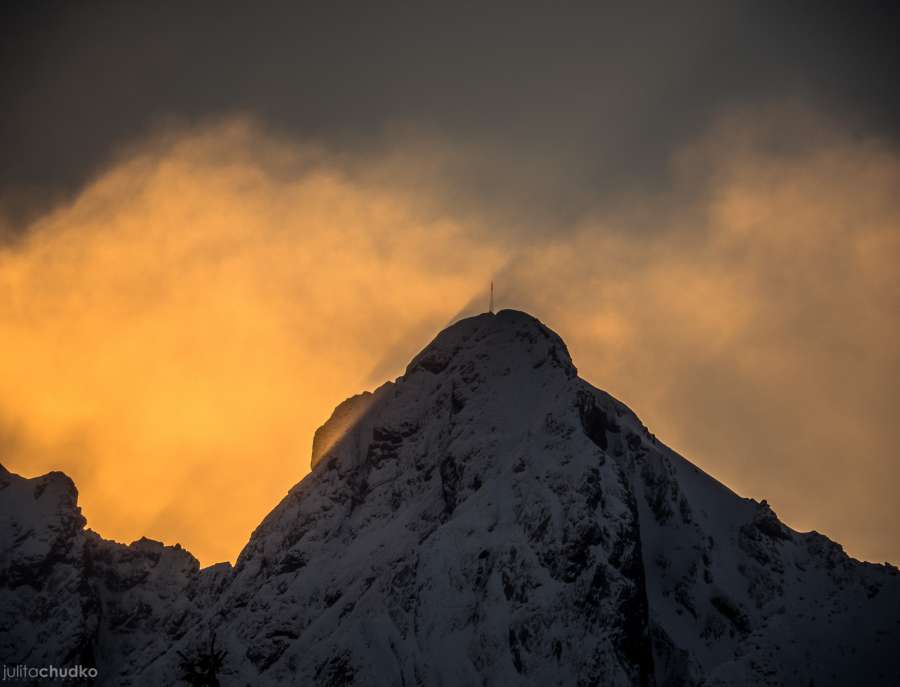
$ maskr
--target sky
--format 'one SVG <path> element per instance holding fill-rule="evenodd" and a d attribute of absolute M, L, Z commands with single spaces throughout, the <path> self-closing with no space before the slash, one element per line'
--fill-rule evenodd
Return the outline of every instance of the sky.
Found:
<path fill-rule="evenodd" d="M 660 439 L 744 496 L 763 499 L 794 529 L 822 531 L 860 559 L 899 563 L 900 279 L 900 107 L 897 11 L 887 3 L 650 3 L 471 5 L 272 4 L 265 9 L 233 3 L 152 4 L 33 2 L 4 4 L 0 14 L 0 462 L 27 476 L 61 468 L 75 479 L 90 528 L 122 542 L 146 536 L 186 546 L 205 564 L 234 558 L 256 524 L 308 470 L 312 434 L 343 398 L 400 375 L 411 356 L 453 319 L 484 310 L 492 278 L 498 306 L 528 310 L 562 335 L 582 376 L 628 404 Z"/>

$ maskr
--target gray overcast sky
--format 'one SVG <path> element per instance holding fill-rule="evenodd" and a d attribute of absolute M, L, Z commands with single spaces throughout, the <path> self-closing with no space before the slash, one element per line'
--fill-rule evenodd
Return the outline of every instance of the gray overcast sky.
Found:
<path fill-rule="evenodd" d="M 3 3 L 0 56 L 0 195 L 9 213 L 33 210 L 76 191 L 120 147 L 172 118 L 185 123 L 237 112 L 253 115 L 287 135 L 357 150 L 382 143 L 386 126 L 417 126 L 452 139 L 488 145 L 501 168 L 528 169 L 531 162 L 564 170 L 562 175 L 512 174 L 493 191 L 497 204 L 527 205 L 551 224 L 588 201 L 631 187 L 650 188 L 663 178 L 669 154 L 725 109 L 791 97 L 838 115 L 852 128 L 897 136 L 900 111 L 897 5 L 888 2 L 486 3 L 261 3 L 209 2 L 150 3 L 33 1 Z"/>

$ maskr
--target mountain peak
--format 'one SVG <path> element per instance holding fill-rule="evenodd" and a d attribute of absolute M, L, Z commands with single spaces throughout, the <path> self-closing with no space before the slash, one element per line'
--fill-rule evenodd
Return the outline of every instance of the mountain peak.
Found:
<path fill-rule="evenodd" d="M 63 664 L 72 657 L 99 668 L 101 684 L 174 684 L 189 666 L 217 657 L 223 684 L 366 686 L 389 687 L 414 684 L 619 685 L 626 687 L 773 684 L 900 684 L 899 626 L 900 574 L 894 567 L 856 563 L 825 536 L 788 529 L 766 503 L 742 498 L 660 443 L 625 405 L 579 378 L 561 338 L 527 313 L 506 310 L 460 320 L 437 335 L 397 380 L 343 402 L 315 437 L 312 470 L 256 528 L 236 565 L 201 570 L 186 552 L 142 539 L 126 548 L 86 531 L 63 479 L 24 480 L 0 471 L 0 659 L 7 664 Z"/>
<path fill-rule="evenodd" d="M 479 397 L 477 405 L 491 417 L 505 414 L 503 399 L 507 390 L 518 397 L 517 407 L 534 406 L 554 378 L 564 381 L 576 378 L 577 372 L 565 343 L 556 333 L 528 313 L 508 309 L 493 313 L 484 313 L 459 320 L 443 330 L 412 360 L 396 383 L 387 382 L 372 393 L 367 392 L 348 398 L 336 407 L 331 417 L 315 432 L 310 465 L 313 469 L 341 442 L 349 442 L 355 446 L 366 445 L 373 428 L 367 418 L 380 403 L 396 399 L 402 388 L 423 402 L 437 398 L 437 404 L 460 410 L 471 399 Z"/>
<path fill-rule="evenodd" d="M 553 366 L 563 369 L 568 376 L 575 376 L 577 372 L 565 343 L 556 333 L 530 314 L 506 308 L 496 313 L 484 313 L 457 321 L 439 333 L 432 342 L 413 358 L 406 370 L 406 376 L 421 370 L 433 373 L 438 373 L 470 359 L 484 360 L 489 359 L 501 364 L 504 369 L 520 364 L 531 365 L 534 370 L 549 360 Z"/>

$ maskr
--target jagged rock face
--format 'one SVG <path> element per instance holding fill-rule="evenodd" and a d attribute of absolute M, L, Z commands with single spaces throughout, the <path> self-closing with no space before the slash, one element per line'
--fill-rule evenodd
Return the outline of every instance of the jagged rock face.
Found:
<path fill-rule="evenodd" d="M 21 663 L 41 631 L 57 652 L 91 651 L 104 684 L 176 683 L 181 655 L 196 654 L 213 631 L 225 654 L 221 684 L 414 685 L 823 685 L 900 683 L 900 662 L 894 649 L 900 638 L 900 578 L 895 567 L 856 563 L 822 535 L 797 533 L 784 526 L 766 504 L 741 498 L 659 443 L 624 405 L 580 379 L 559 336 L 526 314 L 504 311 L 461 321 L 444 331 L 412 361 L 401 379 L 343 403 L 316 436 L 312 472 L 289 493 L 254 533 L 235 567 L 202 570 L 179 562 L 186 553 L 142 541 L 125 548 L 84 532 L 71 489 L 55 506 L 9 498 L 0 490 L 0 513 L 30 513 L 32 535 L 4 524 L 0 594 L 13 599 L 24 578 L 35 580 L 34 596 L 56 579 L 68 592 L 42 600 L 50 612 L 31 619 L 28 634 L 11 624 L 27 603 L 4 612 L 0 638 L 0 660 Z M 60 510 L 68 516 L 40 518 Z"/>
<path fill-rule="evenodd" d="M 85 521 L 77 505 L 77 491 L 69 478 L 58 471 L 32 480 L 20 477 L 0 468 L 0 661 L 8 665 L 99 667 L 101 685 L 143 685 L 142 672 L 202 619 L 202 610 L 219 591 L 219 585 L 230 577 L 231 565 L 215 566 L 200 572 L 196 559 L 184 550 L 144 539 L 127 546 L 101 539 L 96 533 L 84 529 Z"/>
<path fill-rule="evenodd" d="M 578 391 L 583 390 L 562 340 L 528 316 L 507 312 L 470 319 L 445 332 L 411 363 L 403 378 L 378 390 L 354 428 L 337 441 L 316 468 L 262 524 L 239 559 L 234 582 L 222 606 L 237 643 L 247 646 L 255 666 L 275 678 L 339 683 L 352 673 L 357 684 L 473 684 L 515 681 L 542 684 L 648 683 L 652 672 L 636 508 L 619 464 L 607 458 L 581 427 Z M 591 409 L 599 417 L 627 412 L 606 397 Z M 274 618 L 290 618 L 284 631 L 297 635 L 271 638 Z M 233 622 L 233 607 L 245 607 L 250 601 L 257 607 Z"/>

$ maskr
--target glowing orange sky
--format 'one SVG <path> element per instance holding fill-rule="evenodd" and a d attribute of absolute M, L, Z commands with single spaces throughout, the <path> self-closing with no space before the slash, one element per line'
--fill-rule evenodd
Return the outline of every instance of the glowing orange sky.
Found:
<path fill-rule="evenodd" d="M 767 499 L 791 526 L 822 529 L 860 557 L 898 562 L 897 439 L 900 225 L 900 161 L 876 141 L 846 141 L 812 117 L 806 146 L 781 154 L 765 149 L 766 120 L 753 115 L 729 119 L 673 161 L 673 195 L 662 204 L 638 197 L 584 217 L 563 234 L 516 240 L 441 187 L 439 169 L 449 145 L 415 138 L 393 158 L 341 159 L 315 146 L 296 145 L 237 119 L 153 138 L 120 157 L 70 204 L 38 219 L 20 242 L 0 250 L 0 458 L 11 470 L 30 475 L 61 468 L 75 478 L 89 525 L 108 537 L 128 542 L 142 535 L 184 544 L 205 564 L 235 557 L 256 523 L 307 470 L 312 434 L 342 399 L 400 373 L 408 358 L 459 312 L 482 310 L 486 285 L 495 276 L 499 306 L 527 309 L 566 338 L 582 376 L 627 402 L 660 438 L 745 496 Z M 453 148 L 456 157 L 478 153 Z"/>

